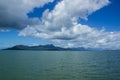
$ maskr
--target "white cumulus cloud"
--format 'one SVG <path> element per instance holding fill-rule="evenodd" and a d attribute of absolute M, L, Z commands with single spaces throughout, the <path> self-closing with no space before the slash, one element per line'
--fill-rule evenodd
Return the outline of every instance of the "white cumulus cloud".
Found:
<path fill-rule="evenodd" d="M 106 6 L 110 3 L 109 0 L 76 0 L 72 1 L 68 0 L 63 0 L 57 4 L 52 12 L 49 12 L 49 10 L 46 10 L 43 15 L 42 18 L 41 22 L 39 24 L 33 25 L 31 27 L 31 25 L 27 27 L 20 32 L 19 36 L 31 36 L 41 38 L 48 39 L 52 41 L 57 44 L 65 44 L 65 45 L 70 47 L 74 46 L 79 47 L 84 47 L 89 48 L 87 47 L 96 48 L 100 48 L 115 49 L 119 49 L 120 47 L 120 32 L 108 32 L 103 29 L 101 30 L 99 30 L 89 26 L 90 25 L 84 25 L 78 22 L 78 19 L 81 19 L 88 20 L 88 16 L 98 10 Z"/>

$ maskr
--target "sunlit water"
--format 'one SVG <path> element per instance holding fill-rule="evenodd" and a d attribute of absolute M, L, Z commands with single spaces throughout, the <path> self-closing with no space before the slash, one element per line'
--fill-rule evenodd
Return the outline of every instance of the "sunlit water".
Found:
<path fill-rule="evenodd" d="M 0 80 L 120 80 L 120 51 L 0 51 Z"/>

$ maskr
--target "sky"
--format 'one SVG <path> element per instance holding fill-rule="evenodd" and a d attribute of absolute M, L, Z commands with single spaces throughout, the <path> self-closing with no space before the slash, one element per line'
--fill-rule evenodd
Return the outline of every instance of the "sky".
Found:
<path fill-rule="evenodd" d="M 22 45 L 20 44 L 33 46 L 36 45 L 53 44 L 57 46 L 64 47 L 79 47 L 92 48 L 113 49 L 120 49 L 120 0 L 76 0 L 72 1 L 68 0 L 18 0 L 20 1 L 12 0 L 0 0 L 0 49 L 6 48 L 9 47 L 16 45 Z"/>

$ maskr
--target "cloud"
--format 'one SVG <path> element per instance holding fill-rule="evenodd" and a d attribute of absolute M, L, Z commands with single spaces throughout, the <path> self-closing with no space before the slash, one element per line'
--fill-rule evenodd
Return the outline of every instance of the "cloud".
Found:
<path fill-rule="evenodd" d="M 46 10 L 43 15 L 42 18 L 42 20 L 40 24 L 38 25 L 34 25 L 39 27 L 37 28 L 41 30 L 40 31 L 44 32 L 49 31 L 47 32 L 51 31 L 49 32 L 54 31 L 59 31 L 64 28 L 67 28 L 68 29 L 74 26 L 74 24 L 78 24 L 77 21 L 79 19 L 83 19 L 87 20 L 87 16 L 98 10 L 104 6 L 108 5 L 109 3 L 109 1 L 107 0 L 85 0 L 87 1 L 81 0 L 74 0 L 74 4 L 72 1 L 67 0 L 63 0 L 57 4 L 52 12 L 49 12 L 49 10 Z"/>
<path fill-rule="evenodd" d="M 5 29 L 0 29 L 0 32 L 9 32 L 11 30 Z"/>
<path fill-rule="evenodd" d="M 82 19 L 87 20 L 87 17 L 94 12 L 106 6 L 110 3 L 108 0 L 74 0 L 74 4 L 72 1 L 67 0 L 63 0 L 57 4 L 52 12 L 49 12 L 49 10 L 46 10 L 43 15 L 41 23 L 39 25 L 29 26 L 20 32 L 19 36 L 35 36 L 33 37 L 48 39 L 52 41 L 56 44 L 65 44 L 65 46 L 70 47 L 77 46 L 75 47 L 80 47 L 103 48 L 113 48 L 117 49 L 120 48 L 120 36 L 119 38 L 120 32 L 108 32 L 103 29 L 99 30 L 98 30 L 87 25 L 83 25 L 77 22 L 78 19 Z M 30 31 L 32 32 L 29 32 Z"/>
<path fill-rule="evenodd" d="M 120 32 L 108 32 L 103 29 L 99 30 L 92 27 L 86 24 L 87 25 L 84 25 L 78 22 L 78 19 L 82 20 L 82 19 L 87 21 L 88 20 L 88 16 L 100 9 L 106 6 L 110 3 L 109 0 L 76 0 L 72 1 L 68 0 L 62 0 L 56 4 L 55 8 L 51 11 L 48 9 L 45 10 L 40 20 L 36 18 L 29 19 L 27 16 L 27 13 L 31 11 L 34 7 L 37 7 L 42 6 L 47 3 L 52 1 L 54 0 L 35 0 L 37 1 L 29 0 L 19 0 L 21 1 L 12 0 L 9 3 L 9 0 L 3 0 L 1 1 L 0 2 L 0 18 L 1 16 L 0 23 L 0 27 L 7 28 L 5 27 L 11 28 L 9 27 L 20 28 L 25 28 L 20 31 L 19 36 L 31 36 L 43 39 L 45 39 L 49 40 L 53 42 L 57 45 L 64 45 L 64 47 L 84 47 L 89 48 L 87 47 L 94 48 L 101 48 L 116 49 L 120 49 Z M 13 4 L 8 4 L 11 3 Z"/>
<path fill-rule="evenodd" d="M 7 28 L 14 28 L 21 29 L 25 27 L 27 26 L 25 25 L 31 25 L 36 24 L 40 21 L 36 18 L 37 19 L 33 18 L 35 19 L 30 19 L 27 17 L 27 13 L 31 11 L 34 7 L 38 7 L 42 6 L 47 3 L 52 1 L 54 0 L 0 0 L 0 28 L 6 29 Z"/>
<path fill-rule="evenodd" d="M 66 45 L 63 47 L 79 47 L 94 48 L 112 49 L 119 49 L 120 47 L 120 43 L 119 45 L 120 41 L 120 32 L 108 32 L 103 29 L 99 30 L 98 30 L 94 28 L 92 28 L 86 25 L 76 24 L 74 24 L 74 26 L 68 29 L 67 28 L 63 28 L 59 31 L 49 32 L 51 31 L 47 32 L 49 31 L 45 32 L 40 32 L 38 27 L 34 28 L 36 27 L 28 27 L 26 28 L 22 31 L 21 31 L 19 35 L 22 36 L 31 36 L 39 38 L 49 39 L 50 40 L 57 44 L 62 44 Z"/>

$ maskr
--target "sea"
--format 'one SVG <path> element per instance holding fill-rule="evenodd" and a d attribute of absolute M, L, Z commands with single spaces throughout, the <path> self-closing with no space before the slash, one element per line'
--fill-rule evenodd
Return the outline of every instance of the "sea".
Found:
<path fill-rule="evenodd" d="M 0 80 L 120 80 L 120 51 L 35 51 L 29 50 L 31 51 L 19 50 L 1 50 L 0 53 Z"/>

